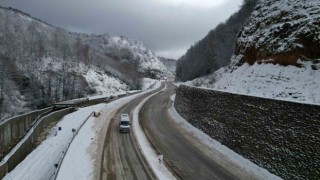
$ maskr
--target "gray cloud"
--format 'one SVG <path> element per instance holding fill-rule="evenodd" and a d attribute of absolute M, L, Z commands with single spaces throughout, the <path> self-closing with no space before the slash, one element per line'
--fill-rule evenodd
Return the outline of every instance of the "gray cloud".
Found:
<path fill-rule="evenodd" d="M 177 3 L 173 5 L 167 3 L 163 3 L 159 0 L 67 0 L 10 0 L 0 1 L 0 5 L 13 7 L 28 13 L 53 25 L 62 27 L 68 30 L 86 33 L 99 34 L 107 33 L 117 35 L 122 35 L 141 40 L 149 48 L 161 55 L 177 58 L 191 45 L 202 38 L 219 23 L 226 20 L 229 16 L 237 10 L 241 4 L 242 0 L 220 0 L 223 3 L 218 6 L 209 8 L 203 7 L 193 7 L 192 3 L 188 4 Z M 186 0 L 188 2 L 210 2 L 210 0 Z M 211 0 L 213 2 L 219 0 Z"/>

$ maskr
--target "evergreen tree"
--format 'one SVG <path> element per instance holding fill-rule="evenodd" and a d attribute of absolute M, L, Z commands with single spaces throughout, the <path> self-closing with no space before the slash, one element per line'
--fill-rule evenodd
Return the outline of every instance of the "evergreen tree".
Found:
<path fill-rule="evenodd" d="M 189 48 L 186 54 L 179 59 L 178 59 L 176 71 L 176 80 L 181 81 L 186 81 L 194 79 L 212 73 L 218 69 L 229 64 L 232 55 L 234 51 L 235 45 L 235 41 L 239 33 L 249 18 L 255 7 L 258 0 L 244 0 L 243 4 L 239 11 L 230 16 L 228 20 L 224 23 L 220 23 L 217 27 L 209 32 L 206 37 Z"/>

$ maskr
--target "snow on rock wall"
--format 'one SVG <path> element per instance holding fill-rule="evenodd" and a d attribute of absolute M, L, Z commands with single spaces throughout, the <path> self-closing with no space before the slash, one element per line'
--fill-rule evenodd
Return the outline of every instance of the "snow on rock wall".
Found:
<path fill-rule="evenodd" d="M 297 61 L 300 59 L 305 60 L 312 60 L 320 58 L 320 0 L 264 0 L 259 2 L 248 23 L 247 23 L 236 41 L 236 45 L 235 56 L 232 60 L 234 64 L 240 65 L 246 62 L 252 64 L 258 61 L 268 61 L 284 65 L 298 65 Z"/>
<path fill-rule="evenodd" d="M 319 150 L 320 134 L 319 130 L 320 124 L 319 118 L 320 106 L 314 105 L 310 105 L 267 99 L 216 91 L 197 88 L 181 85 L 177 90 L 174 106 L 179 114 L 190 123 L 221 143 L 258 165 L 279 176 L 285 179 L 316 179 L 320 177 L 320 170 L 319 166 L 320 162 L 320 152 Z"/>
<path fill-rule="evenodd" d="M 320 0 L 265 0 L 259 2 L 252 14 L 249 21 L 243 28 L 236 41 L 235 53 L 231 59 L 231 65 L 220 69 L 209 76 L 198 78 L 186 84 L 222 91 L 253 96 L 261 97 L 313 104 L 320 104 L 320 64 Z"/>

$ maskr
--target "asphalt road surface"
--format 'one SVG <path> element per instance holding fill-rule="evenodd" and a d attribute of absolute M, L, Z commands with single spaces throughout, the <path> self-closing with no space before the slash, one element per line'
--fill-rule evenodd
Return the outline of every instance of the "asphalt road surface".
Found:
<path fill-rule="evenodd" d="M 148 165 L 140 150 L 134 135 L 133 132 L 127 133 L 119 133 L 119 126 L 120 118 L 121 114 L 125 113 L 129 114 L 131 123 L 133 115 L 132 113 L 135 107 L 144 99 L 148 96 L 164 88 L 164 83 L 161 87 L 151 92 L 138 97 L 133 100 L 119 109 L 115 116 L 111 120 L 107 133 L 105 140 L 100 173 L 100 178 L 103 179 L 114 180 L 112 179 L 144 180 L 157 179 L 153 172 Z M 131 127 L 131 131 L 133 130 Z"/>
<path fill-rule="evenodd" d="M 206 179 L 210 180 L 219 179 L 237 179 L 217 163 L 209 156 L 204 153 L 202 149 L 192 143 L 177 127 L 168 114 L 167 109 L 171 106 L 169 99 L 171 95 L 175 93 L 175 86 L 169 83 L 166 89 L 149 99 L 142 108 L 139 115 L 140 123 L 145 132 L 146 135 L 157 152 L 164 155 L 164 161 L 178 179 L 192 179 L 196 180 L 200 179 L 202 180 Z"/>
<path fill-rule="evenodd" d="M 159 92 L 148 100 L 142 108 L 139 115 L 140 124 L 151 144 L 158 154 L 164 155 L 164 161 L 170 171 L 175 175 L 177 179 L 186 179 L 203 180 L 208 179 L 212 180 L 217 179 L 238 179 L 230 173 L 218 163 L 196 143 L 188 138 L 184 133 L 170 117 L 167 110 L 171 105 L 170 96 L 175 93 L 176 87 L 170 83 L 167 83 L 167 87 L 164 89 L 164 84 L 159 88 L 151 92 L 136 98 L 120 108 L 110 122 L 104 144 L 101 165 L 100 178 L 109 180 L 118 179 L 137 179 L 142 180 L 157 179 L 140 150 L 133 133 L 120 133 L 118 126 L 121 114 L 126 113 L 130 115 L 130 121 L 132 121 L 133 114 L 132 113 L 135 107 L 144 99 L 155 92 Z"/>

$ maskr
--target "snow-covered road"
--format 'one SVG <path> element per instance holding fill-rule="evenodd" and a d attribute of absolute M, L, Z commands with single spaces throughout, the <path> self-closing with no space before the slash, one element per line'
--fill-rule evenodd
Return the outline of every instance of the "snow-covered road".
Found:
<path fill-rule="evenodd" d="M 161 163 L 159 163 L 158 157 L 145 136 L 143 130 L 139 126 L 138 116 L 140 109 L 148 98 L 161 90 L 164 86 L 159 87 L 159 83 L 153 90 L 145 92 L 144 94 L 134 99 L 117 110 L 110 123 L 103 147 L 100 179 L 173 179 L 173 177 L 167 168 Z M 122 113 L 127 113 L 131 117 L 132 123 L 132 132 L 127 134 L 119 133 L 118 128 L 118 120 Z"/>
<path fill-rule="evenodd" d="M 259 167 L 241 156 L 225 146 L 222 145 L 199 130 L 191 125 L 174 111 L 173 104 L 173 98 L 171 95 L 175 93 L 175 87 L 169 83 L 167 88 L 149 99 L 142 108 L 140 114 L 139 121 L 146 135 L 153 146 L 159 154 L 163 154 L 165 162 L 180 179 L 280 179 L 280 178 Z"/>
<path fill-rule="evenodd" d="M 81 129 L 76 137 L 70 146 L 64 159 L 61 165 L 60 170 L 58 174 L 57 179 L 66 179 L 70 180 L 75 179 L 96 179 L 99 172 L 95 172 L 100 165 L 99 152 L 102 150 L 98 149 L 99 143 L 105 141 L 102 139 L 104 133 L 108 126 L 113 113 L 122 106 L 130 101 L 138 95 L 134 95 L 132 96 L 123 98 L 105 105 L 99 109 L 94 109 L 97 111 L 101 111 L 101 115 L 97 118 L 91 117 Z"/>
<path fill-rule="evenodd" d="M 99 138 L 106 136 L 100 136 L 107 127 L 112 114 L 116 110 L 136 97 L 147 92 L 142 92 L 142 93 L 119 99 L 108 104 L 100 104 L 93 106 L 82 108 L 64 117 L 50 132 L 47 138 L 33 151 L 13 170 L 4 177 L 4 179 L 22 179 L 26 180 L 47 179 L 53 179 L 57 170 L 57 166 L 64 156 L 57 179 L 89 179 L 96 178 L 95 167 L 100 165 L 100 159 L 96 159 L 99 157 L 98 144 L 99 141 L 105 141 Z M 100 111 L 101 115 L 97 118 L 93 117 L 88 118 L 93 111 Z M 154 81 L 149 81 L 145 88 L 148 89 L 149 87 L 154 85 Z M 77 135 L 73 140 L 74 133 L 71 129 L 79 130 Z M 73 139 L 68 151 L 67 149 L 72 139 Z M 61 126 L 61 130 L 57 129 Z M 86 121 L 84 125 L 80 126 Z"/>
<path fill-rule="evenodd" d="M 137 94 L 119 99 L 108 104 L 100 104 L 93 106 L 82 108 L 64 117 L 51 131 L 46 140 L 41 143 L 29 156 L 3 179 L 24 179 L 28 180 L 45 179 L 53 179 L 55 174 L 58 170 L 56 164 L 61 163 L 56 179 L 80 180 L 83 179 L 99 179 L 111 175 L 116 178 L 123 177 L 148 177 L 162 179 L 174 179 L 174 177 L 159 159 L 157 153 L 162 152 L 161 147 L 153 142 L 152 144 L 157 150 L 157 152 L 153 149 L 144 133 L 148 128 L 144 119 L 142 119 L 142 129 L 139 124 L 139 113 L 142 107 L 142 112 L 148 112 L 145 108 L 150 107 L 150 102 L 155 101 L 153 110 L 159 109 L 159 103 L 161 99 L 166 103 L 173 92 L 172 88 L 165 88 L 159 92 L 160 82 L 153 89 Z M 218 163 L 224 169 L 231 172 L 231 177 L 254 177 L 258 179 L 276 179 L 279 178 L 258 167 L 236 154 L 231 150 L 221 145 L 198 130 L 190 125 L 177 114 L 171 105 L 168 113 L 161 113 L 169 115 L 171 120 L 175 118 L 175 122 L 171 122 L 164 124 L 163 120 L 157 126 L 159 128 L 173 128 L 171 133 L 162 134 L 160 139 L 169 134 L 174 145 L 168 144 L 169 140 L 162 141 L 172 154 L 178 146 L 185 143 L 185 148 L 180 152 L 183 158 L 184 153 L 199 147 L 202 151 L 190 151 L 192 156 L 186 159 L 181 158 L 177 161 L 164 151 L 166 162 L 171 161 L 178 167 L 181 167 L 180 171 L 174 170 L 182 176 L 191 172 L 192 176 L 199 177 L 198 171 L 192 174 L 190 168 L 195 169 L 198 167 L 188 166 L 184 169 L 185 165 L 191 163 L 181 163 L 191 158 L 195 162 L 199 162 L 203 155 L 206 162 L 210 159 Z M 117 130 L 117 122 L 114 118 L 119 116 L 123 111 L 130 112 L 133 117 L 133 133 L 128 135 L 119 134 Z M 141 156 L 143 156 L 146 162 L 142 162 L 142 168 L 127 169 L 125 164 L 134 159 L 137 164 L 141 163 Z M 217 170 L 211 167 L 207 167 L 209 174 L 204 172 L 203 177 L 207 177 Z M 173 138 L 172 132 L 183 134 L 183 141 L 178 138 Z M 98 111 L 101 113 L 99 117 L 90 116 L 93 111 Z M 148 172 L 155 175 L 144 175 L 146 168 L 154 172 Z M 125 146 L 128 142 L 132 148 L 124 148 L 118 146 Z M 75 138 L 72 129 L 79 130 Z M 166 106 L 161 106 L 163 111 L 167 111 Z M 148 131 L 147 135 L 155 134 Z M 118 149 L 123 149 L 123 155 Z M 201 163 L 196 166 L 205 166 Z M 129 173 L 138 173 L 133 176 Z M 172 102 L 174 97 L 170 97 Z M 110 143 L 106 147 L 106 142 Z M 134 146 L 139 146 L 136 150 Z M 178 157 L 176 153 L 173 157 Z M 222 170 L 218 168 L 219 173 Z M 138 169 L 140 172 L 134 172 Z M 57 129 L 61 126 L 61 130 Z M 72 143 L 68 146 L 72 139 Z"/>

